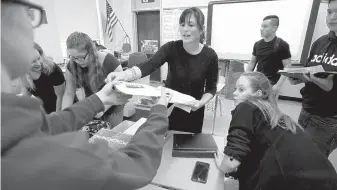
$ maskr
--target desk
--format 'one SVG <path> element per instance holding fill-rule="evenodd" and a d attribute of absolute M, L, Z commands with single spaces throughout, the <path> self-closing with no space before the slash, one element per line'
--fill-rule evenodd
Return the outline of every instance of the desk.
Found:
<path fill-rule="evenodd" d="M 161 164 L 152 182 L 153 185 L 161 186 L 169 188 L 188 190 L 203 190 L 207 189 L 214 190 L 223 190 L 225 185 L 224 182 L 224 175 L 217 167 L 213 158 L 186 158 L 172 157 L 173 139 L 173 134 L 177 132 L 170 131 L 166 138 L 166 142 L 164 146 L 162 157 Z M 206 162 L 210 164 L 210 168 L 207 182 L 208 183 L 204 184 L 192 181 L 191 178 L 194 167 L 196 161 Z M 127 125 L 131 126 L 134 122 L 124 120 L 121 124 L 120 124 L 112 130 L 120 132 L 125 131 Z M 214 136 L 213 137 L 219 149 L 224 150 L 225 141 L 224 137 Z"/>
<path fill-rule="evenodd" d="M 207 189 L 214 190 L 224 190 L 224 175 L 217 167 L 213 158 L 186 158 L 172 157 L 173 139 L 173 134 L 177 132 L 169 132 L 165 143 L 162 157 L 161 164 L 154 179 L 153 178 L 152 184 L 158 185 L 171 188 L 189 190 L 203 190 Z M 195 182 L 191 180 L 192 173 L 195 165 L 197 161 L 205 162 L 210 164 L 210 168 L 208 176 L 208 179 L 206 184 Z M 216 143 L 220 149 L 224 149 L 224 137 L 213 136 Z"/>

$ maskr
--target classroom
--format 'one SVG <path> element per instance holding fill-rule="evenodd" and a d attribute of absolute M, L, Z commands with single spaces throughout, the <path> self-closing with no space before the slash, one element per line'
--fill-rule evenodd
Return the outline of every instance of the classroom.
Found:
<path fill-rule="evenodd" d="M 337 0 L 112 0 L 2 0 L 1 78 L 1 189 L 74 189 L 203 190 L 294 189 L 319 190 L 337 189 Z"/>

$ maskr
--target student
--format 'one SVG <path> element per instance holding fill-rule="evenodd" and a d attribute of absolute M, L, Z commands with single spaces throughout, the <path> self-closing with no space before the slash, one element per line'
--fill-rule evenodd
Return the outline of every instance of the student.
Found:
<path fill-rule="evenodd" d="M 289 78 L 291 84 L 305 83 L 305 86 L 300 90 L 303 100 L 302 105 L 302 109 L 299 116 L 298 123 L 306 129 L 311 135 L 314 141 L 322 152 L 328 157 L 331 152 L 337 148 L 337 103 L 336 99 L 337 95 L 337 75 L 331 75 L 323 78 L 317 77 L 311 73 L 309 76 L 305 75 L 300 79 Z M 327 71 L 337 71 L 337 61 L 335 57 L 337 56 L 337 36 L 336 38 L 337 30 L 337 0 L 329 0 L 326 21 L 327 25 L 330 30 L 328 34 L 321 37 L 313 43 L 311 49 L 308 60 L 305 66 L 312 66 L 321 65 Z"/>
<path fill-rule="evenodd" d="M 84 88 L 85 97 L 88 97 L 99 90 L 104 84 L 104 80 L 110 72 L 118 71 L 122 71 L 122 68 L 119 62 L 112 54 L 105 52 L 97 50 L 94 44 L 91 39 L 87 34 L 79 32 L 74 32 L 68 36 L 66 43 L 69 56 L 70 60 L 66 68 L 66 89 L 63 98 L 62 107 L 63 109 L 71 105 L 72 105 L 76 92 L 76 88 Z M 102 113 L 96 116 L 99 118 L 110 123 L 113 128 L 123 121 L 123 111 L 124 105 L 121 106 L 113 106 L 109 109 L 102 115 Z"/>
<path fill-rule="evenodd" d="M 267 77 L 258 72 L 246 72 L 241 75 L 237 82 L 234 94 L 234 100 L 236 107 L 232 112 L 232 118 L 228 132 L 227 143 L 224 150 L 224 155 L 220 151 L 216 156 L 216 162 L 219 168 L 224 172 L 228 173 L 237 170 L 237 176 L 239 180 L 239 190 L 264 189 L 282 190 L 286 189 L 328 190 L 337 188 L 337 174 L 329 160 L 323 155 L 311 140 L 309 135 L 288 116 L 282 113 L 278 107 L 277 100 L 272 91 L 272 87 Z"/>
<path fill-rule="evenodd" d="M 169 118 L 169 126 L 170 130 L 182 131 L 196 133 L 201 133 L 203 124 L 205 106 L 213 97 L 216 92 L 216 88 L 218 75 L 218 59 L 217 55 L 213 49 L 202 44 L 204 37 L 204 16 L 200 9 L 193 7 L 183 11 L 179 20 L 180 25 L 179 29 L 181 40 L 168 42 L 161 47 L 149 60 L 131 68 L 123 72 L 114 72 L 109 74 L 107 80 L 113 80 L 132 81 L 149 75 L 166 62 L 168 63 L 168 74 L 165 86 L 182 93 L 193 96 L 196 100 L 189 103 L 192 108 L 192 112 L 188 113 L 178 108 L 174 109 Z"/>
<path fill-rule="evenodd" d="M 32 95 L 41 99 L 43 103 L 44 110 L 49 114 L 49 113 L 61 110 L 62 104 L 62 99 L 65 89 L 65 79 L 62 70 L 50 59 L 45 56 L 43 51 L 41 47 L 36 43 L 33 44 L 35 49 L 34 54 L 34 58 L 31 69 L 28 75 L 23 78 L 23 85 L 22 94 L 28 95 Z"/>
<path fill-rule="evenodd" d="M 158 102 L 151 110 L 148 119 L 139 129 L 126 147 L 113 152 L 109 151 L 106 141 L 98 141 L 94 144 L 88 143 L 88 135 L 85 131 L 78 132 L 62 133 L 68 131 L 74 131 L 81 127 L 89 121 L 106 106 L 124 104 L 130 97 L 119 93 L 113 90 L 114 83 L 108 83 L 100 91 L 60 112 L 54 112 L 47 115 L 40 109 L 41 101 L 25 96 L 17 96 L 12 93 L 11 81 L 25 75 L 30 71 L 31 63 L 34 58 L 33 37 L 33 28 L 38 27 L 42 22 L 42 12 L 43 8 L 29 1 L 17 0 L 1 0 L 1 7 L 1 102 L 1 181 L 3 190 L 22 189 L 36 190 L 57 189 L 67 190 L 82 189 L 120 189 L 126 190 L 140 188 L 150 183 L 155 175 L 160 164 L 163 146 L 165 142 L 164 137 L 168 129 L 167 108 L 167 99 L 165 93 Z M 48 136 L 42 133 L 40 129 L 48 129 L 51 134 L 63 133 L 58 135 Z M 26 11 L 33 12 L 35 16 L 30 18 Z M 12 43 L 17 41 L 21 43 Z"/>
<path fill-rule="evenodd" d="M 278 71 L 291 66 L 291 55 L 288 43 L 276 36 L 276 32 L 279 26 L 279 20 L 278 16 L 274 15 L 269 15 L 264 18 L 260 30 L 262 39 L 258 41 L 254 44 L 253 50 L 253 54 L 251 60 L 246 69 L 246 71 L 253 71 L 256 65 L 257 67 L 257 71 L 261 72 L 267 76 L 270 82 L 273 86 L 273 89 L 276 95 L 278 95 L 281 87 L 286 77 L 279 74 L 278 75 Z"/>

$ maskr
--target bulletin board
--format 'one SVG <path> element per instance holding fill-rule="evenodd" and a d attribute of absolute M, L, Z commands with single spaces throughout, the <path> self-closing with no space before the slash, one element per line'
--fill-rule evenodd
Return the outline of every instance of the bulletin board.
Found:
<path fill-rule="evenodd" d="M 181 39 L 180 38 L 179 33 L 179 20 L 181 13 L 187 8 L 175 8 L 171 9 L 163 9 L 162 14 L 162 33 L 161 45 L 162 45 L 170 41 L 177 40 Z M 205 32 L 206 32 L 207 20 L 207 7 L 197 7 L 200 8 L 203 13 L 205 17 Z M 205 38 L 206 36 L 206 34 L 205 33 Z"/>

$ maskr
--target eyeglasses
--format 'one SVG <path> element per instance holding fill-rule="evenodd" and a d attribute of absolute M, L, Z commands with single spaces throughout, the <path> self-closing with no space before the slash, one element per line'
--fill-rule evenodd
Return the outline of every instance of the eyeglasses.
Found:
<path fill-rule="evenodd" d="M 42 23 L 44 18 L 43 19 L 43 14 L 44 10 L 42 6 L 38 5 L 37 4 L 22 0 L 2 0 L 2 2 L 15 3 L 28 7 L 28 14 L 31 20 L 31 21 L 33 28 L 35 28 L 39 27 Z"/>
<path fill-rule="evenodd" d="M 87 52 L 84 57 L 74 57 L 70 55 L 68 57 L 73 60 L 76 61 L 81 61 L 85 60 L 89 52 Z"/>

